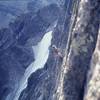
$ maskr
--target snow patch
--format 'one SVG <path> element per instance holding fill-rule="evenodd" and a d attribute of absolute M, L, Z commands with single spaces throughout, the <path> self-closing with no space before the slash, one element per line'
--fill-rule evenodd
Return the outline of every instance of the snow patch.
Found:
<path fill-rule="evenodd" d="M 47 32 L 42 39 L 38 44 L 38 45 L 32 47 L 35 54 L 35 61 L 29 65 L 29 66 L 26 70 L 24 75 L 20 83 L 20 85 L 16 93 L 14 100 L 18 100 L 19 97 L 22 91 L 27 87 L 27 83 L 28 79 L 32 73 L 33 73 L 37 70 L 44 67 L 44 66 L 47 61 L 49 54 L 49 48 L 51 44 L 52 35 L 52 31 L 48 32 Z"/>

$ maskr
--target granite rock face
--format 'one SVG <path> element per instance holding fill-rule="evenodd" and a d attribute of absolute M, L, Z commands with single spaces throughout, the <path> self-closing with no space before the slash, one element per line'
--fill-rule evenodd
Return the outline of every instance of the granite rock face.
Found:
<path fill-rule="evenodd" d="M 52 30 L 53 31 L 52 38 L 52 45 L 56 45 L 56 47 L 60 49 L 62 54 L 64 57 L 62 58 L 56 55 L 55 55 L 54 51 L 52 47 L 49 48 L 50 51 L 49 56 L 44 68 L 38 70 L 31 74 L 30 78 L 29 76 L 27 87 L 22 91 L 18 100 L 100 100 L 100 74 L 99 69 L 100 64 L 99 57 L 100 52 L 99 51 L 99 39 L 100 31 L 98 34 L 100 22 L 100 4 L 99 0 L 43 0 L 45 1 L 39 0 L 35 0 L 28 2 L 26 0 L 27 4 L 27 12 L 22 13 L 22 11 L 16 12 L 14 13 L 19 15 L 15 17 L 14 21 L 10 21 L 8 27 L 0 28 L 0 100 L 14 100 L 20 81 L 24 74 L 27 67 L 35 60 L 34 55 L 34 51 L 33 53 L 32 47 L 38 44 L 41 40 L 45 33 Z M 4 10 L 6 9 L 5 6 L 0 6 Z M 7 10 L 12 11 L 12 8 Z"/>
<path fill-rule="evenodd" d="M 51 53 L 46 65 L 45 65 L 44 69 L 39 70 L 35 73 L 29 78 L 29 84 L 25 90 L 22 93 L 19 100 L 33 100 L 31 99 L 38 100 L 83 100 L 85 92 L 84 90 L 86 83 L 88 70 L 89 70 L 91 66 L 90 65 L 91 60 L 96 44 L 98 33 L 99 26 L 100 22 L 100 15 L 99 10 L 100 12 L 100 6 L 99 8 L 100 2 L 97 0 L 98 1 L 90 0 L 80 0 L 82 1 L 73 2 L 74 6 L 75 7 L 70 20 L 70 27 L 68 31 L 67 29 L 68 33 L 66 39 L 68 39 L 68 41 L 64 41 L 65 40 L 60 41 L 59 45 L 57 45 L 61 48 L 66 47 L 65 50 L 65 56 L 63 60 L 58 57 L 59 58 L 55 58 L 52 53 Z M 64 40 L 63 34 L 59 37 L 62 37 Z M 57 37 L 53 39 L 59 38 L 56 34 L 56 36 Z M 62 45 L 62 42 L 64 42 L 65 45 Z M 97 95 L 100 95 L 99 94 L 97 91 Z M 96 100 L 98 100 L 98 96 L 97 97 Z M 60 24 L 57 26 L 60 27 Z M 35 85 L 34 83 L 35 81 L 36 83 Z M 56 32 L 54 33 L 55 35 L 56 33 Z M 68 36 L 69 34 L 69 38 Z M 67 43 L 67 47 L 66 45 Z"/>
<path fill-rule="evenodd" d="M 100 29 L 99 27 L 98 33 L 98 37 L 96 47 L 95 49 L 91 60 L 90 69 L 88 72 L 87 77 L 87 83 L 85 89 L 84 100 L 99 100 L 100 98 Z"/>
<path fill-rule="evenodd" d="M 95 48 L 96 43 L 97 39 L 99 26 L 100 22 L 100 12 L 99 14 L 100 8 L 100 2 L 95 0 L 81 0 L 79 4 L 77 17 L 76 20 L 75 25 L 72 32 L 71 41 L 69 45 L 70 45 L 69 51 L 67 51 L 68 53 L 67 52 L 65 59 L 67 59 L 63 62 L 66 62 L 65 65 L 63 65 L 65 69 L 64 69 L 63 73 L 65 73 L 65 75 L 61 76 L 61 79 L 64 78 L 62 81 L 63 83 L 62 87 L 63 89 L 58 100 L 82 100 L 84 95 L 84 88 L 86 81 L 86 75 L 88 70 L 89 70 L 91 58 L 94 50 Z M 60 87 L 61 89 L 61 84 Z"/>

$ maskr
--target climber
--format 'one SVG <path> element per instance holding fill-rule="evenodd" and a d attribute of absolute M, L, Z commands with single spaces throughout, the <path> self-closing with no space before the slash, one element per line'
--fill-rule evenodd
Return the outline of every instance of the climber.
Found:
<path fill-rule="evenodd" d="M 53 50 L 56 55 L 57 56 L 61 58 L 63 58 L 63 56 L 60 49 L 55 46 L 57 45 L 52 45 Z"/>

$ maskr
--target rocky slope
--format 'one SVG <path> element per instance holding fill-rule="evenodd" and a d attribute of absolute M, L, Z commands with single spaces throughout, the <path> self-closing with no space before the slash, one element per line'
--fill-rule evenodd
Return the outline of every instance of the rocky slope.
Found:
<path fill-rule="evenodd" d="M 32 51 L 32 47 L 38 44 L 41 40 L 46 32 L 53 30 L 51 45 L 54 45 L 59 49 L 63 56 L 63 59 L 59 56 L 55 55 L 54 51 L 52 46 L 49 49 L 50 53 L 47 61 L 44 67 L 35 71 L 28 79 L 28 83 L 26 88 L 21 92 L 18 100 L 99 100 L 100 92 L 99 87 L 100 89 L 99 68 L 99 35 L 98 30 L 99 32 L 100 18 L 100 1 L 98 0 L 47 0 L 41 1 L 43 0 L 36 0 L 38 1 L 32 0 L 28 5 L 28 12 L 24 13 L 18 14 L 19 16 L 15 18 L 14 22 L 10 22 L 8 28 L 2 28 L 0 31 L 0 100 L 14 100 L 15 96 L 16 96 L 16 92 L 19 87 L 19 83 L 24 75 L 25 71 L 31 63 L 35 60 L 34 56 L 34 52 Z M 31 5 L 34 4 L 34 7 Z"/>

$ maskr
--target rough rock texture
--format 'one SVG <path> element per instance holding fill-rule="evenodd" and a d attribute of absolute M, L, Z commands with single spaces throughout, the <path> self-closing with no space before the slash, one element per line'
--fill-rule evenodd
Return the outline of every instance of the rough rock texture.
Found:
<path fill-rule="evenodd" d="M 33 73 L 29 79 L 29 82 L 27 87 L 20 96 L 20 99 L 18 100 L 33 100 L 31 99 L 38 100 L 82 100 L 84 95 L 84 89 L 86 82 L 86 76 L 90 66 L 90 63 L 93 52 L 94 51 L 97 39 L 99 26 L 99 22 L 100 14 L 99 16 L 100 6 L 99 8 L 100 2 L 97 0 L 82 0 L 80 1 L 73 1 L 73 5 L 74 9 L 72 11 L 71 9 L 72 15 L 72 16 L 69 22 L 66 22 L 65 27 L 68 26 L 66 27 L 70 26 L 69 29 L 65 30 L 67 31 L 66 35 L 66 39 L 65 39 L 64 35 L 65 37 L 64 29 L 63 31 L 59 31 L 59 27 L 63 26 L 62 25 L 61 23 L 58 23 L 58 25 L 55 30 L 53 40 L 53 44 L 55 44 L 60 48 L 64 49 L 65 51 L 65 56 L 63 60 L 58 57 L 56 59 L 52 52 L 51 53 L 48 60 L 46 65 L 45 65 L 44 69 L 41 69 L 34 73 Z M 57 36 L 58 32 L 62 32 L 61 35 Z M 66 16 L 67 17 L 66 20 L 67 21 L 69 11 Z M 57 43 L 57 39 L 59 40 L 63 39 L 62 40 Z M 61 16 L 62 20 L 64 15 Z M 69 40 L 67 41 L 66 41 L 67 38 Z M 69 38 L 68 36 L 69 34 Z M 67 43 L 67 47 L 66 45 Z M 66 50 L 65 48 L 66 46 Z"/>
<path fill-rule="evenodd" d="M 0 29 L 0 100 L 13 100 L 15 96 L 18 85 L 24 73 L 26 68 L 28 67 L 30 63 L 34 61 L 34 54 L 32 50 L 32 46 L 37 44 L 42 38 L 45 33 L 50 30 L 53 30 L 52 46 L 54 44 L 60 49 L 64 56 L 63 59 L 58 56 L 55 56 L 52 48 L 50 46 L 50 52 L 49 57 L 43 69 L 39 69 L 30 76 L 28 80 L 28 84 L 26 88 L 22 92 L 20 95 L 19 100 L 100 100 L 100 74 L 99 69 L 100 64 L 99 57 L 100 53 L 99 49 L 100 43 L 99 38 L 100 32 L 98 36 L 100 21 L 100 0 L 44 0 L 44 2 L 41 0 L 33 1 L 37 4 L 33 6 L 36 7 L 32 8 L 31 1 L 28 5 L 29 12 L 23 13 L 17 17 L 14 21 L 9 23 L 9 27 Z"/>
<path fill-rule="evenodd" d="M 95 48 L 96 42 L 97 39 L 100 20 L 100 12 L 99 14 L 100 8 L 100 2 L 97 0 L 81 0 L 79 4 L 78 14 L 77 17 L 75 25 L 73 29 L 71 39 L 71 43 L 67 45 L 70 45 L 69 51 L 67 51 L 66 57 L 64 62 L 65 64 L 61 67 L 65 67 L 64 68 L 62 72 L 61 76 L 60 80 L 62 80 L 59 87 L 60 87 L 60 89 L 58 93 L 59 99 L 57 100 L 81 100 L 83 99 L 84 91 L 84 86 L 86 82 L 86 75 L 90 65 L 89 66 L 91 59 L 92 55 Z M 64 73 L 66 74 L 62 75 Z M 61 90 L 62 88 L 62 92 Z M 65 79 L 62 79 L 63 78 Z"/>
<path fill-rule="evenodd" d="M 87 84 L 85 88 L 85 93 L 84 100 L 100 100 L 100 27 L 99 30 L 97 42 L 96 47 L 94 53 L 92 57 L 90 69 L 88 73 Z"/>

